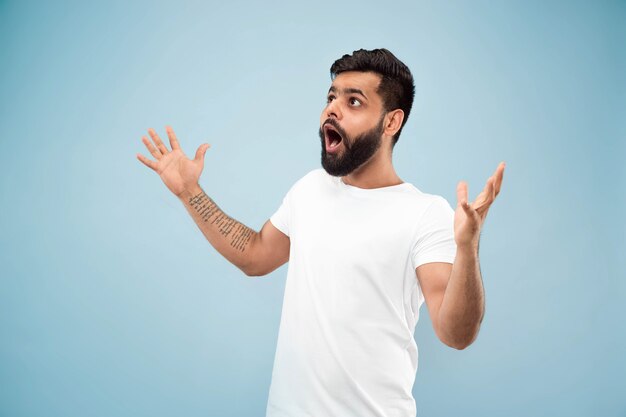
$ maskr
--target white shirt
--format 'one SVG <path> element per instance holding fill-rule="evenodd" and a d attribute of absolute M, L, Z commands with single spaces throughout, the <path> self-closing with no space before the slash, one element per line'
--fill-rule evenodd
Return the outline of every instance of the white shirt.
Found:
<path fill-rule="evenodd" d="M 424 299 L 415 272 L 417 266 L 431 262 L 454 262 L 456 248 L 453 232 L 453 210 L 443 197 L 423 193 L 408 183 L 374 189 L 364 189 L 347 185 L 338 177 L 330 176 L 321 168 L 304 175 L 289 191 L 280 207 L 270 219 L 273 225 L 290 238 L 290 256 L 278 339 L 266 417 L 416 417 L 416 406 L 412 393 L 418 362 L 418 354 L 414 331 Z"/>

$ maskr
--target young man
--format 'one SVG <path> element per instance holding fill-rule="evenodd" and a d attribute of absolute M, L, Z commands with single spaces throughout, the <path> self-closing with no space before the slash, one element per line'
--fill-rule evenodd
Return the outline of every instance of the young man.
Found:
<path fill-rule="evenodd" d="M 198 186 L 208 144 L 200 145 L 193 160 L 185 157 L 171 128 L 167 128 L 171 152 L 152 129 L 148 130 L 154 145 L 145 137 L 141 138 L 156 162 L 137 154 L 139 160 L 158 173 L 168 188 L 180 199 L 208 240 L 220 253 L 249 276 L 262 276 L 290 261 L 267 411 L 267 417 L 342 416 L 416 416 L 416 407 L 412 392 L 418 361 L 414 332 L 422 302 L 426 302 L 435 332 L 444 344 L 461 350 L 471 344 L 477 336 L 484 312 L 484 297 L 478 257 L 479 234 L 489 208 L 500 191 L 504 168 L 502 162 L 475 201 L 469 204 L 465 182 L 457 186 L 457 207 L 455 212 L 442 197 L 423 193 L 399 178 L 392 165 L 392 150 L 409 115 L 414 95 L 413 78 L 408 68 L 386 49 L 369 51 L 359 50 L 336 61 L 331 68 L 332 85 L 319 121 L 323 168 L 308 173 L 291 187 L 280 207 L 258 233 L 226 215 Z"/>

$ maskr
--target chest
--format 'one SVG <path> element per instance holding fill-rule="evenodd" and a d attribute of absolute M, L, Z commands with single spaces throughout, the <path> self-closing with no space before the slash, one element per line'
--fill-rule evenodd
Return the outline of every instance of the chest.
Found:
<path fill-rule="evenodd" d="M 349 264 L 354 263 L 359 264 L 397 262 L 408 255 L 415 226 L 415 213 L 400 204 L 394 204 L 383 199 L 372 200 L 362 199 L 353 199 L 331 196 L 326 199 L 297 206 L 292 214 L 292 242 L 295 250 L 301 251 L 322 262 L 336 261 Z"/>

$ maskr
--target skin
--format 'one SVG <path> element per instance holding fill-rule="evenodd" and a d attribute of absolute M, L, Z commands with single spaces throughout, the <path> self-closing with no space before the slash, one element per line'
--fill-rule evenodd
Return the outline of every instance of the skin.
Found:
<path fill-rule="evenodd" d="M 380 82 L 380 76 L 370 72 L 345 72 L 338 75 L 334 80 L 328 93 L 327 105 L 320 115 L 320 127 L 327 118 L 335 118 L 348 135 L 354 137 L 375 127 L 378 122 L 383 111 L 383 104 L 382 99 L 376 91 Z M 384 118 L 383 144 L 376 154 L 366 163 L 342 179 L 346 184 L 361 188 L 376 188 L 399 184 L 403 182 L 396 173 L 391 162 L 391 144 L 393 134 L 400 129 L 404 115 L 403 110 L 397 109 L 386 114 Z M 349 89 L 362 91 L 363 94 L 353 93 L 348 93 Z M 345 151 L 342 143 L 339 152 Z"/>
<path fill-rule="evenodd" d="M 485 310 L 484 292 L 480 270 L 478 252 L 480 233 L 490 208 L 501 189 L 505 164 L 501 162 L 473 203 L 468 201 L 468 185 L 462 181 L 457 184 L 457 203 L 454 220 L 454 232 L 457 249 L 455 263 L 427 263 L 416 268 L 416 276 L 425 298 L 435 333 L 444 344 L 457 349 L 463 349 L 473 343 L 478 334 Z M 249 276 L 266 275 L 288 261 L 290 240 L 268 220 L 258 233 L 226 215 L 204 192 L 198 183 L 204 164 L 204 156 L 210 144 L 203 144 L 198 148 L 194 160 L 185 156 L 171 127 L 166 127 L 171 149 L 170 151 L 152 128 L 148 132 L 152 142 L 145 135 L 142 140 L 155 162 L 137 153 L 137 158 L 145 165 L 157 173 L 171 192 L 175 194 L 185 206 L 201 231 L 218 252 Z M 326 106 L 320 116 L 320 129 L 328 118 L 334 118 L 352 139 L 373 128 L 384 114 L 382 145 L 368 161 L 341 180 L 346 184 L 365 189 L 385 187 L 403 183 L 392 165 L 392 137 L 401 127 L 405 114 L 399 109 L 385 112 L 381 98 L 376 92 L 381 78 L 378 74 L 367 72 L 346 72 L 338 75 L 333 81 Z"/>

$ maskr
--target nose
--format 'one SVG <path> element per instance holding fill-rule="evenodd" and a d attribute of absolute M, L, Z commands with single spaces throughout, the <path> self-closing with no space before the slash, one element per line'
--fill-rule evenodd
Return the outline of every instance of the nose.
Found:
<path fill-rule="evenodd" d="M 341 110 L 337 98 L 336 98 L 331 101 L 327 105 L 325 112 L 327 118 L 331 118 L 332 117 L 340 120 L 342 116 Z"/>

